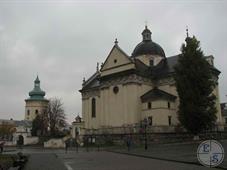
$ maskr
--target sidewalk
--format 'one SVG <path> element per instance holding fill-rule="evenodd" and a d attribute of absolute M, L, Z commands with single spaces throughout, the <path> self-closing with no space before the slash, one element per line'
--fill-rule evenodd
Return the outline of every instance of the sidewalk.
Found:
<path fill-rule="evenodd" d="M 199 144 L 197 143 L 186 143 L 182 144 L 178 143 L 180 144 L 160 144 L 148 145 L 148 150 L 144 150 L 144 146 L 136 147 L 132 147 L 129 152 L 126 147 L 121 147 L 109 148 L 108 151 L 113 152 L 126 154 L 131 155 L 156 159 L 163 160 L 193 164 L 201 164 L 198 162 L 197 155 L 197 148 Z M 227 168 L 227 159 L 225 158 L 223 162 L 219 167 L 219 168 L 223 169 Z M 227 151 L 227 141 L 223 141 L 221 142 L 225 150 L 226 153 Z"/>

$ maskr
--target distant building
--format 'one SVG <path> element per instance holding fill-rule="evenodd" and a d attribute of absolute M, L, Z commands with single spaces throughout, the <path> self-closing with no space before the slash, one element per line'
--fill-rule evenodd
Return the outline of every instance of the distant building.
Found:
<path fill-rule="evenodd" d="M 71 135 L 73 138 L 77 138 L 78 140 L 79 135 L 82 134 L 83 134 L 84 126 L 84 122 L 80 116 L 79 115 L 74 119 L 76 120 L 72 122 L 71 129 Z"/>
<path fill-rule="evenodd" d="M 6 129 L 10 128 L 10 129 L 6 135 L 0 137 L 0 140 L 2 140 L 6 141 L 6 145 L 15 145 L 17 144 L 19 140 L 21 140 L 21 144 L 27 145 L 28 144 L 34 144 L 38 143 L 38 138 L 36 137 L 32 137 L 31 134 L 32 123 L 31 121 L 23 120 L 17 120 L 9 119 L 11 120 L 4 119 L 0 119 L 0 128 L 4 128 Z"/>
<path fill-rule="evenodd" d="M 167 57 L 162 47 L 153 41 L 151 37 L 151 32 L 146 26 L 142 33 L 142 40 L 134 49 L 130 56 L 119 47 L 117 39 L 114 45 L 101 68 L 100 70 L 97 66 L 97 71 L 88 79 L 83 81 L 82 89 L 80 90 L 82 97 L 82 117 L 84 121 L 84 127 L 87 129 L 92 129 L 109 128 L 131 126 L 139 126 L 143 122 L 148 122 L 148 127 L 158 127 L 158 131 L 171 131 L 179 123 L 177 114 L 179 102 L 179 98 L 177 92 L 173 76 L 174 74 L 174 67 L 178 60 L 178 55 Z M 217 114 L 216 112 L 218 126 L 222 126 L 222 118 L 219 100 L 218 79 L 220 72 L 213 64 L 213 56 L 207 56 L 206 59 L 211 66 L 213 71 L 213 75 L 217 84 L 213 92 L 217 98 L 216 102 Z"/>
<path fill-rule="evenodd" d="M 221 103 L 221 109 L 222 117 L 225 128 L 226 131 L 227 129 L 227 103 Z"/>
<path fill-rule="evenodd" d="M 37 115 L 43 112 L 43 110 L 47 107 L 49 100 L 48 100 L 44 98 L 45 94 L 45 92 L 41 90 L 40 85 L 40 81 L 38 77 L 38 75 L 36 79 L 34 82 L 34 86 L 33 90 L 29 92 L 29 96 L 31 96 L 27 99 L 25 99 L 26 104 L 25 107 L 25 120 L 29 120 L 30 121 L 34 120 Z"/>

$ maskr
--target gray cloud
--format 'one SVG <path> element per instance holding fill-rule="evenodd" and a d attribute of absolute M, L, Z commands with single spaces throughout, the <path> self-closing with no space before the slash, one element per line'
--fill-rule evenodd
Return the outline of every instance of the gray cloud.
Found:
<path fill-rule="evenodd" d="M 152 31 L 152 39 L 161 45 L 164 49 L 167 56 L 178 54 L 181 46 L 185 38 L 185 26 L 189 26 L 190 35 L 195 35 L 201 42 L 201 46 L 205 54 L 214 54 L 216 67 L 222 71 L 219 82 L 220 88 L 221 101 L 227 101 L 225 96 L 227 89 L 226 84 L 227 67 L 226 69 L 227 61 L 225 58 L 227 42 L 227 20 L 226 1 L 200 1 L 196 2 L 184 1 L 183 2 L 177 1 L 146 2 L 132 1 L 128 2 L 102 1 L 88 2 L 63 0 L 49 1 L 34 1 L 21 0 L 3 1 L 0 1 L 0 92 L 1 96 L 0 101 L 0 117 L 7 118 L 23 119 L 24 115 L 24 99 L 28 97 L 28 93 L 33 87 L 33 82 L 37 73 L 38 73 L 41 80 L 41 86 L 46 92 L 48 97 L 60 97 L 63 101 L 70 123 L 77 113 L 81 113 L 81 97 L 78 91 L 81 87 L 82 79 L 85 75 L 86 79 L 95 71 L 97 62 L 103 62 L 107 56 L 113 45 L 113 41 L 117 37 L 121 48 L 130 55 L 137 43 L 141 42 L 141 32 L 144 27 L 144 23 L 147 19 L 149 27 Z"/>

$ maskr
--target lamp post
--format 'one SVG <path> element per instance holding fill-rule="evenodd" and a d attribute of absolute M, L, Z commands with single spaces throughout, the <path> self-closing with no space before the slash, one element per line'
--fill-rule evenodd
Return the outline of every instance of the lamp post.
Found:
<path fill-rule="evenodd" d="M 95 143 L 97 146 L 98 151 L 100 151 L 99 138 L 98 129 L 95 129 Z"/>
<path fill-rule="evenodd" d="M 89 136 L 86 136 L 86 151 L 88 152 L 89 151 L 88 147 L 89 143 Z"/>
<path fill-rule="evenodd" d="M 147 139 L 147 126 L 148 122 L 146 118 L 143 120 L 144 125 L 145 135 L 145 150 L 149 149 L 148 148 Z"/>
<path fill-rule="evenodd" d="M 76 152 L 78 152 L 79 143 L 77 142 L 79 141 L 78 138 L 79 132 L 77 128 L 74 130 L 76 130 L 75 134 L 76 132 Z"/>

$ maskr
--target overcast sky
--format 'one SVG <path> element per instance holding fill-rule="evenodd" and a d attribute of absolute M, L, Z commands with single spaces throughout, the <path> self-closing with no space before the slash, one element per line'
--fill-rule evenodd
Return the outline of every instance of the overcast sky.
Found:
<path fill-rule="evenodd" d="M 24 119 L 24 114 L 25 104 L 24 99 L 28 98 L 28 92 L 33 89 L 33 82 L 36 77 L 37 72 L 41 81 L 41 88 L 47 93 L 46 98 L 57 97 L 62 99 L 69 123 L 72 122 L 76 115 L 81 112 L 81 96 L 78 91 L 81 87 L 83 77 L 87 78 L 96 71 L 96 62 L 104 62 L 114 43 L 114 39 L 118 37 L 119 45 L 130 56 L 134 48 L 141 40 L 141 33 L 144 28 L 145 22 L 148 21 L 148 26 L 152 32 L 152 39 L 163 47 L 167 57 L 180 53 L 180 48 L 185 38 L 185 28 L 188 24 L 190 35 L 195 35 L 201 42 L 201 47 L 206 55 L 213 54 L 216 67 L 222 72 L 219 80 L 221 101 L 227 101 L 226 97 L 227 91 L 227 22 L 227 1 L 162 1 L 154 1 L 150 2 L 144 1 L 87 1 L 53 0 L 0 0 L 0 114 L 0 118 L 5 118 Z"/>

